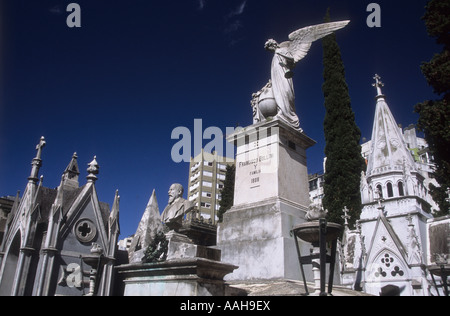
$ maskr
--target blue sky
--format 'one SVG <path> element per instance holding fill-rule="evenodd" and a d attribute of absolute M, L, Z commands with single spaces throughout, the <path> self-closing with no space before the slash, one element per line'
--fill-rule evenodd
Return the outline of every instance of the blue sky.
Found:
<path fill-rule="evenodd" d="M 101 200 L 112 204 L 116 188 L 121 194 L 120 218 L 123 237 L 134 233 L 153 189 L 155 189 L 161 212 L 167 202 L 167 192 L 171 183 L 179 182 L 187 187 L 189 166 L 185 163 L 175 164 L 171 158 L 171 150 L 176 141 L 171 139 L 172 130 L 183 125 L 193 132 L 195 119 L 203 119 L 203 128 L 214 126 L 221 128 L 250 125 L 252 121 L 250 102 L 251 94 L 264 86 L 270 77 L 271 54 L 264 50 L 264 43 L 270 38 L 285 42 L 289 33 L 304 26 L 322 23 L 327 7 L 331 7 L 332 20 L 351 20 L 351 24 L 337 34 L 346 70 L 346 75 L 357 123 L 365 137 L 370 140 L 376 92 L 372 86 L 374 73 L 378 73 L 386 85 L 383 91 L 397 121 L 405 126 L 417 122 L 417 115 L 413 113 L 414 104 L 435 97 L 420 71 L 420 63 L 428 60 L 440 49 L 427 34 L 422 18 L 426 1 L 376 1 L 381 7 L 382 28 L 369 28 L 366 23 L 368 1 L 358 0 L 184 0 L 162 1 L 140 0 L 115 1 L 3 0 L 2 5 L 0 136 L 0 196 L 13 195 L 25 187 L 39 138 L 44 135 L 48 143 L 43 152 L 43 166 L 41 170 L 46 187 L 56 187 L 74 152 L 78 152 L 81 186 L 85 183 L 87 165 L 96 154 L 100 169 L 97 189 Z M 319 143 L 308 151 L 308 166 L 311 173 L 321 171 L 324 145 L 323 135 L 322 50 L 320 41 L 314 44 L 308 56 L 297 66 L 294 82 L 297 96 L 296 105 L 301 125 L 306 134 Z M 73 1 L 81 6 L 81 28 L 68 28 L 66 7 Z"/>

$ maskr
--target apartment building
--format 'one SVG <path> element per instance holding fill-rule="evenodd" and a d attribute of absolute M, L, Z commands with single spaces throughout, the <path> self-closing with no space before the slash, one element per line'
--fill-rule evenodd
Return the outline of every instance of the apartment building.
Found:
<path fill-rule="evenodd" d="M 220 207 L 221 195 L 221 191 L 223 187 L 225 179 L 227 165 L 234 165 L 235 161 L 229 158 L 220 156 L 216 153 L 211 154 L 206 152 L 202 149 L 202 152 L 196 157 L 191 159 L 189 172 L 188 199 L 195 204 L 200 217 L 201 215 L 205 220 L 209 220 L 211 224 L 216 224 L 218 220 L 217 213 Z"/>

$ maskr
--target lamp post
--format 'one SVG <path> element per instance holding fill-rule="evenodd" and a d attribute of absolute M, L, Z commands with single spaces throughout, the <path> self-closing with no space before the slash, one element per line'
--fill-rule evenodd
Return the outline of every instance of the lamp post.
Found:
<path fill-rule="evenodd" d="M 306 294 L 309 295 L 308 288 L 306 282 L 303 265 L 312 265 L 312 269 L 314 278 L 314 285 L 315 295 L 326 296 L 332 294 L 334 268 L 336 260 L 337 241 L 341 234 L 343 227 L 339 224 L 327 222 L 325 218 L 327 213 L 320 205 L 316 205 L 312 203 L 309 211 L 306 216 L 307 222 L 293 228 L 292 232 L 294 236 L 296 246 Z M 298 238 L 304 241 L 312 244 L 311 256 L 302 256 L 299 245 Z M 325 289 L 326 281 L 326 263 L 330 263 L 330 269 L 328 287 L 328 294 Z M 326 246 L 327 242 L 332 242 L 331 255 L 328 257 Z"/>

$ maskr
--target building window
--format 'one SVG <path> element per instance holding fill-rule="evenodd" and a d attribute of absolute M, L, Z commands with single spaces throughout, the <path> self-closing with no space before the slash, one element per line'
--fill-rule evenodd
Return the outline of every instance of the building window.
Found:
<path fill-rule="evenodd" d="M 211 204 L 209 203 L 201 202 L 201 207 L 209 209 L 211 208 Z"/>
<path fill-rule="evenodd" d="M 212 194 L 209 192 L 202 192 L 202 196 L 205 197 L 211 198 Z"/>
<path fill-rule="evenodd" d="M 203 181 L 202 186 L 205 187 L 212 187 L 212 183 L 208 181 Z"/>
<path fill-rule="evenodd" d="M 387 183 L 387 187 L 388 197 L 392 197 L 394 196 L 392 183 Z"/>
<path fill-rule="evenodd" d="M 315 180 L 311 180 L 309 183 L 309 190 L 312 191 L 316 190 L 318 187 L 318 179 L 313 179 Z"/>
<path fill-rule="evenodd" d="M 210 177 L 212 178 L 213 177 L 213 173 L 208 171 L 203 171 L 203 176 Z"/>
<path fill-rule="evenodd" d="M 403 182 L 400 181 L 398 184 L 398 186 L 399 196 L 403 196 L 405 195 L 404 193 L 404 189 Z"/>

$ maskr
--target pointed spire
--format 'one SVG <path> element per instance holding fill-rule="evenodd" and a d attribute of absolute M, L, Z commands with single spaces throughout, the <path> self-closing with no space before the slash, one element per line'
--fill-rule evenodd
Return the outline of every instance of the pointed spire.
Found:
<path fill-rule="evenodd" d="M 368 159 L 367 175 L 370 176 L 386 172 L 391 172 L 395 170 L 401 171 L 405 160 L 410 169 L 415 167 L 415 163 L 406 144 L 403 134 L 396 121 L 389 107 L 381 90 L 383 84 L 377 74 L 375 77 L 376 83 L 373 85 L 377 87 L 377 100 L 374 121 L 372 136 L 371 152 Z"/>
<path fill-rule="evenodd" d="M 155 192 L 155 190 L 153 190 L 152 196 L 151 196 L 145 211 L 140 222 L 137 230 L 133 238 L 129 251 L 129 255 L 130 263 L 137 262 L 141 262 L 143 255 L 143 251 L 145 251 L 154 239 L 156 235 L 164 229 Z"/>
<path fill-rule="evenodd" d="M 94 182 L 98 179 L 96 175 L 99 173 L 99 166 L 96 159 L 98 157 L 94 156 L 94 159 L 88 164 L 88 168 L 87 170 L 88 174 L 87 178 L 88 182 Z"/>
<path fill-rule="evenodd" d="M 32 161 L 32 169 L 29 179 L 28 177 L 29 182 L 36 183 L 37 183 L 39 170 L 42 165 L 41 154 L 42 156 L 42 149 L 45 147 L 46 143 L 45 138 L 42 136 L 39 143 L 36 147 L 37 152 L 36 156 Z"/>
<path fill-rule="evenodd" d="M 79 186 L 78 178 L 80 173 L 77 161 L 78 157 L 76 152 L 75 152 L 72 157 L 71 161 L 70 162 L 66 168 L 63 174 L 64 180 L 64 186 L 68 189 L 77 189 Z"/>

